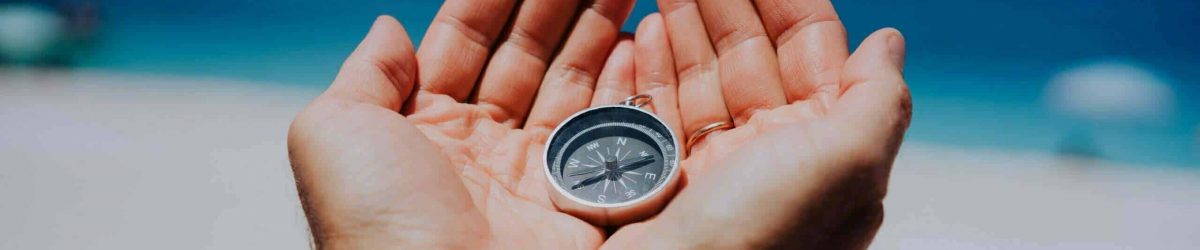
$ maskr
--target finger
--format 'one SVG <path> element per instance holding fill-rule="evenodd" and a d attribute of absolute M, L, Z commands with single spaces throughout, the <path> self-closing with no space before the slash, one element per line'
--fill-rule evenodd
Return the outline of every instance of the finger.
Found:
<path fill-rule="evenodd" d="M 327 98 L 334 98 L 371 104 L 398 111 L 412 90 L 417 70 L 417 65 L 413 46 L 406 31 L 397 20 L 389 16 L 380 16 L 376 20 L 368 34 L 344 63 L 334 82 L 322 97 Z"/>
<path fill-rule="evenodd" d="M 764 26 L 776 48 L 784 90 L 790 103 L 807 99 L 816 94 L 827 97 L 836 97 L 840 75 L 848 53 L 845 28 L 840 21 L 830 0 L 755 0 Z"/>
<path fill-rule="evenodd" d="M 551 56 L 560 43 L 568 25 L 576 12 L 578 4 L 578 0 L 528 0 L 521 4 L 507 36 L 503 37 L 481 79 L 476 100 L 479 106 L 485 109 L 494 120 L 515 127 L 520 126 L 519 122 L 524 120 L 533 101 L 534 95 L 543 78 Z"/>
<path fill-rule="evenodd" d="M 670 45 L 664 24 L 663 17 L 656 12 L 645 17 L 637 28 L 634 58 L 636 70 L 636 94 L 646 94 L 652 96 L 650 104 L 645 107 L 653 112 L 667 123 L 672 130 L 678 134 L 673 136 L 681 136 L 682 130 L 679 114 L 678 95 L 678 86 L 675 73 L 675 67 Z"/>
<path fill-rule="evenodd" d="M 559 54 L 552 62 L 543 80 L 524 128 L 542 129 L 547 132 L 571 114 L 588 107 L 597 78 L 611 50 L 617 39 L 620 28 L 632 9 L 633 0 L 596 0 L 593 4 L 583 10 Z"/>
<path fill-rule="evenodd" d="M 851 131 L 848 136 L 855 136 L 867 138 L 886 138 L 888 142 L 879 146 L 897 146 L 911 118 L 911 98 L 902 74 L 905 56 L 904 39 L 896 29 L 887 28 L 875 32 L 861 43 L 860 47 L 848 59 L 842 77 L 842 85 L 844 90 L 833 111 L 839 121 Z"/>
<path fill-rule="evenodd" d="M 692 137 L 695 131 L 710 124 L 721 122 L 732 122 L 722 94 L 722 88 L 718 73 L 718 60 L 702 21 L 698 6 L 694 0 L 659 0 L 658 4 L 663 13 L 663 17 L 679 83 L 678 92 L 681 124 L 684 131 L 681 132 L 684 139 Z M 704 147 L 705 142 L 701 141 L 692 146 L 692 150 Z"/>
<path fill-rule="evenodd" d="M 635 75 L 634 68 L 633 39 L 629 36 L 623 36 L 614 47 L 599 77 L 591 103 L 591 107 L 616 104 L 633 95 L 635 91 L 634 79 Z"/>
<path fill-rule="evenodd" d="M 489 51 L 508 19 L 516 0 L 451 0 L 444 3 L 427 31 L 417 56 L 420 63 L 419 67 L 420 89 L 425 92 L 448 95 L 459 101 L 464 101 L 472 90 L 481 71 L 489 55 Z"/>
<path fill-rule="evenodd" d="M 698 3 L 703 20 L 718 56 L 723 94 L 728 110 L 737 125 L 743 124 L 757 111 L 776 107 L 786 103 L 786 98 L 782 90 L 778 64 L 773 46 L 769 40 L 752 3 L 747 1 L 711 0 L 699 0 Z"/>

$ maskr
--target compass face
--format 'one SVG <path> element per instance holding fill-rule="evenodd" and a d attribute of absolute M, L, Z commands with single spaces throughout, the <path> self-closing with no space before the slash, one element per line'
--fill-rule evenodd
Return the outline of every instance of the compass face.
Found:
<path fill-rule="evenodd" d="M 677 144 L 673 133 L 663 122 L 653 115 L 636 107 L 621 105 L 595 107 L 576 114 L 560 125 L 551 136 L 547 145 L 546 158 L 547 175 L 556 189 L 577 202 L 596 207 L 616 207 L 634 204 L 659 192 L 677 172 Z"/>

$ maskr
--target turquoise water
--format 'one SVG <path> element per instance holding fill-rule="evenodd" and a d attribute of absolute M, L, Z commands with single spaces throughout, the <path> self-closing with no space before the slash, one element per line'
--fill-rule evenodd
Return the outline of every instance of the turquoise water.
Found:
<path fill-rule="evenodd" d="M 1085 0 L 1031 1 L 936 0 L 910 4 L 893 1 L 835 1 L 848 30 L 852 46 L 872 31 L 885 26 L 899 27 L 908 38 L 910 59 L 906 72 L 915 100 L 915 119 L 908 136 L 912 140 L 972 148 L 1056 152 L 1070 134 L 1088 134 L 1102 158 L 1140 164 L 1200 167 L 1200 111 L 1200 35 L 1200 2 L 1187 0 L 1169 1 Z M 377 14 L 389 14 L 398 17 L 413 36 L 419 39 L 441 2 L 428 1 L 312 1 L 266 0 L 261 1 L 199 0 L 156 1 L 110 0 L 101 2 L 104 20 L 101 41 L 91 52 L 78 58 L 80 67 L 147 73 L 242 79 L 280 84 L 322 87 L 331 80 L 343 58 L 352 50 Z M 1160 74 L 1175 93 L 1175 109 L 1167 121 L 1142 123 L 1091 122 L 1070 118 L 1047 109 L 1042 92 L 1055 73 L 1092 60 L 1115 60 L 1133 62 Z M 656 10 L 652 1 L 641 1 L 624 29 L 632 30 L 641 17 Z"/>

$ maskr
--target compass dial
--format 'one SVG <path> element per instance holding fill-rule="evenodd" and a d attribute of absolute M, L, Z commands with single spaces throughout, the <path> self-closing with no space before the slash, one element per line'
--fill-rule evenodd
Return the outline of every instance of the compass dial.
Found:
<path fill-rule="evenodd" d="M 547 172 L 556 189 L 577 202 L 596 207 L 615 207 L 629 205 L 643 200 L 660 192 L 677 170 L 677 144 L 673 135 L 663 122 L 646 111 L 631 106 L 615 105 L 595 108 L 581 112 L 570 118 L 553 133 L 547 146 Z"/>

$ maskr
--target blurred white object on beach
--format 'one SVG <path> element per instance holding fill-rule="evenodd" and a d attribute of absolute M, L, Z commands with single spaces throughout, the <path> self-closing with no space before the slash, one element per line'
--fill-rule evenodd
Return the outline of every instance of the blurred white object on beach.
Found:
<path fill-rule="evenodd" d="M 19 63 L 35 62 L 50 57 L 54 52 L 55 45 L 63 41 L 65 34 L 64 19 L 51 10 L 32 5 L 13 4 L 11 5 L 0 5 L 0 56 Z"/>
<path fill-rule="evenodd" d="M 1175 95 L 1162 78 L 1149 70 L 1129 61 L 1115 60 L 1102 60 L 1070 68 L 1053 76 L 1045 92 L 1048 105 L 1055 110 L 1076 118 L 1080 118 L 1095 122 L 1110 122 L 1127 123 L 1158 122 L 1169 121 L 1174 115 Z"/>

